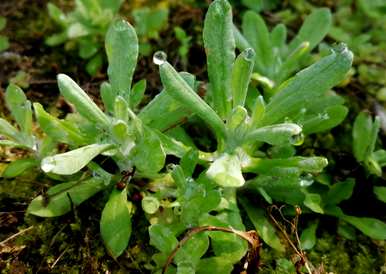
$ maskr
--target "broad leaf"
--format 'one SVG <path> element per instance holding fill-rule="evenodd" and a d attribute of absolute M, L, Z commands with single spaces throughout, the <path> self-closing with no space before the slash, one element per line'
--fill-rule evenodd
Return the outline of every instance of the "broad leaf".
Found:
<path fill-rule="evenodd" d="M 154 224 L 149 227 L 150 243 L 152 245 L 162 252 L 168 254 L 170 254 L 172 251 L 176 246 L 178 242 L 175 236 L 172 232 L 167 226 L 160 224 Z"/>
<path fill-rule="evenodd" d="M 127 100 L 129 100 L 132 80 L 138 57 L 138 40 L 134 28 L 129 23 L 124 20 L 117 20 L 113 22 L 106 35 L 106 51 L 109 63 L 108 74 L 111 85 L 114 92 L 122 96 Z"/>
<path fill-rule="evenodd" d="M 7 178 L 12 178 L 16 177 L 20 175 L 27 170 L 31 168 L 36 167 L 39 165 L 39 161 L 35 159 L 31 158 L 26 158 L 28 159 L 19 159 L 14 161 L 7 165 L 6 169 L 2 172 L 2 177 Z"/>
<path fill-rule="evenodd" d="M 65 175 L 69 175 L 73 174 L 77 172 L 87 165 L 92 159 L 101 153 L 115 147 L 110 144 L 93 144 L 91 145 L 85 146 L 71 151 L 44 158 L 41 163 L 41 167 L 44 172 L 51 172 L 56 174 Z"/>
<path fill-rule="evenodd" d="M 210 86 L 213 96 L 213 104 L 215 109 L 222 118 L 225 118 L 231 109 L 231 98 L 232 94 L 231 85 L 231 74 L 232 64 L 235 58 L 235 43 L 233 33 L 232 13 L 230 4 L 225 0 L 216 0 L 210 5 L 206 14 L 203 32 L 203 38 L 207 56 L 208 75 L 209 77 Z"/>
<path fill-rule="evenodd" d="M 162 146 L 161 142 L 156 133 L 154 133 L 150 128 L 145 128 L 143 134 L 137 142 L 136 146 L 133 148 L 132 155 L 134 164 L 138 170 L 144 173 L 149 173 L 151 174 L 156 173 L 164 167 L 166 154 Z"/>
<path fill-rule="evenodd" d="M 326 91 L 330 89 L 335 85 L 342 81 L 351 66 L 353 55 L 344 45 L 341 45 L 328 56 L 323 58 L 311 66 L 297 73 L 294 77 L 280 85 L 277 89 L 276 93 L 266 107 L 266 111 L 262 123 L 264 125 L 271 125 L 275 123 L 281 122 L 286 118 L 298 113 L 302 108 L 306 108 L 316 99 L 324 95 Z"/>
<path fill-rule="evenodd" d="M 53 217 L 60 216 L 72 210 L 72 206 L 77 206 L 92 196 L 106 187 L 110 182 L 100 178 L 91 178 L 83 181 L 79 181 L 63 183 L 54 186 L 49 189 L 45 195 L 40 195 L 31 202 L 27 210 L 27 213 L 43 217 Z"/>
<path fill-rule="evenodd" d="M 132 230 L 131 223 L 131 217 L 128 204 L 127 197 L 127 190 L 120 191 L 114 188 L 103 210 L 100 222 L 100 229 L 103 240 L 107 249 L 111 255 L 115 258 L 122 254 L 128 245 Z"/>

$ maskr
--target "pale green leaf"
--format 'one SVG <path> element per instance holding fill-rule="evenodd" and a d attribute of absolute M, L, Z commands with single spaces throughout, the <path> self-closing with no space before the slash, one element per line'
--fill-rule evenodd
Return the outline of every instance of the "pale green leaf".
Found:
<path fill-rule="evenodd" d="M 106 35 L 106 44 L 105 44 L 107 56 L 109 61 L 108 74 L 111 85 L 114 92 L 122 96 L 127 100 L 129 100 L 132 80 L 138 57 L 138 39 L 134 28 L 126 21 L 120 19 L 113 22 Z"/>
<path fill-rule="evenodd" d="M 235 43 L 233 33 L 232 13 L 230 4 L 225 0 L 215 0 L 210 6 L 206 14 L 204 25 L 203 34 L 204 45 L 206 50 L 209 81 L 213 97 L 213 104 L 215 109 L 222 118 L 225 118 L 231 109 L 231 98 L 232 94 L 231 85 L 231 76 L 232 64 L 235 58 Z"/>
<path fill-rule="evenodd" d="M 87 165 L 92 159 L 101 153 L 106 151 L 114 147 L 113 145 L 109 144 L 94 144 L 86 146 L 71 151 L 44 158 L 41 163 L 41 167 L 43 171 L 63 175 L 69 175 L 73 174 L 77 172 Z"/>

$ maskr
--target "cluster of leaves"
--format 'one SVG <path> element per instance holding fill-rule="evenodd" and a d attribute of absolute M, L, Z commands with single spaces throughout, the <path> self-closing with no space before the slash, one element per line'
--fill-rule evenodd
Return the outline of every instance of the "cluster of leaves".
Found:
<path fill-rule="evenodd" d="M 386 91 L 384 87 L 386 83 L 383 76 L 385 68 L 384 64 L 386 47 L 386 40 L 384 34 L 386 27 L 386 5 L 384 1 L 347 0 L 337 3 L 337 9 L 334 15 L 334 25 L 328 35 L 338 41 L 346 42 L 355 54 L 356 58 L 358 78 L 361 83 L 366 86 L 368 92 L 376 96 L 378 100 L 385 101 L 385 97 Z"/>
<path fill-rule="evenodd" d="M 117 16 L 121 6 L 125 0 L 115 0 L 111 1 L 101 0 L 80 0 L 75 2 L 75 6 L 73 10 L 66 14 L 53 4 L 49 3 L 47 7 L 50 16 L 58 26 L 62 29 L 60 33 L 54 34 L 50 36 L 46 39 L 46 44 L 50 46 L 56 46 L 65 43 L 65 47 L 69 49 L 77 49 L 79 57 L 88 61 L 86 65 L 86 71 L 91 75 L 95 75 L 100 69 L 104 62 L 103 45 L 103 41 L 109 26 Z M 162 7 L 156 7 L 152 8 L 146 7 L 134 9 L 132 13 L 140 40 L 140 53 L 144 55 L 150 54 L 152 50 L 148 39 L 157 39 L 160 31 L 167 25 L 168 15 L 169 9 Z"/>
<path fill-rule="evenodd" d="M 103 54 L 101 53 L 102 43 L 108 27 L 113 20 L 124 0 L 104 1 L 106 0 L 92 0 L 90 1 L 80 0 L 75 2 L 75 8 L 70 13 L 66 14 L 51 2 L 47 6 L 49 15 L 54 21 L 58 25 L 62 28 L 61 32 L 48 37 L 45 43 L 50 46 L 54 46 L 66 43 L 66 48 L 73 48 L 77 46 L 79 56 L 84 59 L 89 60 L 86 66 L 86 70 L 90 75 L 94 75 L 101 67 L 103 63 Z"/>
<path fill-rule="evenodd" d="M 45 193 L 35 198 L 28 207 L 29 214 L 45 217 L 61 216 L 102 190 L 110 193 L 101 215 L 100 226 L 101 235 L 110 254 L 115 258 L 122 254 L 128 245 L 132 231 L 131 216 L 143 211 L 150 224 L 149 228 L 150 242 L 158 251 L 153 257 L 154 262 L 153 271 L 160 271 L 178 244 L 178 238 L 191 228 L 199 226 L 225 227 L 245 231 L 244 220 L 248 218 L 264 242 L 281 252 L 285 248 L 256 196 L 267 204 L 280 203 L 300 206 L 305 213 L 327 214 L 338 218 L 355 227 L 371 238 L 385 240 L 386 224 L 376 219 L 346 215 L 338 204 L 351 196 L 355 181 L 350 179 L 339 183 L 319 175 L 328 163 L 326 158 L 318 156 L 297 156 L 295 146 L 300 146 L 307 134 L 324 132 L 341 123 L 348 113 L 343 99 L 331 89 L 342 81 L 351 67 L 353 55 L 343 43 L 337 46 L 317 62 L 294 74 L 304 66 L 304 59 L 325 35 L 328 29 L 316 33 L 309 28 L 331 17 L 326 9 L 317 10 L 308 17 L 298 35 L 286 46 L 286 28 L 281 24 L 270 32 L 259 15 L 248 11 L 243 18 L 243 35 L 233 26 L 231 5 L 225 0 L 215 0 L 210 6 L 206 15 L 203 32 L 203 40 L 207 56 L 208 84 L 203 98 L 198 93 L 199 81 L 189 72 L 178 72 L 167 62 L 165 52 L 155 52 L 153 59 L 158 66 L 163 90 L 144 107 L 138 108 L 146 88 L 144 79 L 134 84 L 132 80 L 139 52 L 138 39 L 134 28 L 124 20 L 115 20 L 108 29 L 105 40 L 108 63 L 108 81 L 101 84 L 100 91 L 105 111 L 101 110 L 71 78 L 63 74 L 57 76 L 60 93 L 77 110 L 61 120 L 46 112 L 39 103 L 32 104 L 37 124 L 44 133 L 44 137 L 34 134 L 33 127 L 32 107 L 21 89 L 14 85 L 8 87 L 5 99 L 18 128 L 0 118 L 0 134 L 8 138 L 0 140 L 2 145 L 21 147 L 31 151 L 31 157 L 12 162 L 2 175 L 11 178 L 19 175 L 27 169 L 38 166 L 57 183 Z M 183 273 L 230 273 L 234 267 L 245 255 L 248 249 L 247 242 L 231 233 L 212 231 L 195 235 L 177 250 L 168 271 Z M 355 156 L 366 164 L 376 161 L 380 167 L 383 163 L 374 147 L 373 137 L 377 130 L 377 123 L 365 117 L 356 122 L 355 128 L 372 128 L 370 136 L 354 137 L 359 142 L 354 146 Z M 199 127 L 202 132 L 210 132 L 207 137 L 213 145 L 211 151 L 205 151 L 196 145 L 186 129 L 187 124 Z M 150 182 L 140 188 L 142 211 L 129 201 L 138 187 L 129 181 L 147 178 Z M 304 233 L 303 242 L 310 242 L 315 238 L 316 224 L 312 224 Z M 117 170 L 107 169 L 98 159 L 98 155 L 113 160 Z M 253 81 L 257 77 L 265 77 L 267 85 L 257 85 Z M 69 151 L 58 153 L 57 148 L 58 143 L 67 145 Z M 167 164 L 166 155 L 172 155 L 178 159 L 172 164 Z M 242 218 L 240 207 L 246 212 L 246 218 Z M 241 51 L 236 57 L 236 44 Z M 51 13 L 59 11 L 51 5 Z M 364 149 L 363 138 L 369 140 Z M 114 7 L 119 8 L 119 0 Z"/>

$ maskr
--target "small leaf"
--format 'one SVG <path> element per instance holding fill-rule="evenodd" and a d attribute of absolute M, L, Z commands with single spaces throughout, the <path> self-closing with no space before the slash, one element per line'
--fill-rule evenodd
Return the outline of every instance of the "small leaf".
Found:
<path fill-rule="evenodd" d="M 199 262 L 201 257 L 205 254 L 209 246 L 209 240 L 208 236 L 204 233 L 200 233 L 193 236 L 186 242 L 184 244 L 177 252 L 174 258 L 174 261 L 178 264 L 184 263 L 188 263 L 192 265 L 192 266 L 196 266 Z"/>
<path fill-rule="evenodd" d="M 52 3 L 48 3 L 47 6 L 49 16 L 59 25 L 65 28 L 68 23 L 67 24 L 67 19 L 65 14 L 55 5 Z"/>
<path fill-rule="evenodd" d="M 131 223 L 131 216 L 129 210 L 127 198 L 127 190 L 120 191 L 114 188 L 111 193 L 108 201 L 103 209 L 101 218 L 100 223 L 100 227 L 101 235 L 106 246 L 110 254 L 115 258 L 122 254 L 128 245 L 132 230 Z"/>
<path fill-rule="evenodd" d="M 318 226 L 318 222 L 313 222 L 313 223 L 303 230 L 300 239 L 301 247 L 303 250 L 307 250 L 311 249 L 315 246 L 316 242 L 316 231 Z"/>
<path fill-rule="evenodd" d="M 374 192 L 378 200 L 382 201 L 382 202 L 386 203 L 386 187 L 376 186 L 378 187 L 374 187 Z"/>
<path fill-rule="evenodd" d="M 115 98 L 117 94 L 113 91 L 111 85 L 107 82 L 103 82 L 100 88 L 100 92 L 103 103 L 105 107 L 108 112 L 113 113 L 114 109 L 114 104 Z"/>
<path fill-rule="evenodd" d="M 63 215 L 71 211 L 72 205 L 77 206 L 92 196 L 106 187 L 110 182 L 99 178 L 91 178 L 86 180 L 63 183 L 53 186 L 47 192 L 47 198 L 41 195 L 32 200 L 27 210 L 28 213 L 34 215 L 42 217 L 54 217 Z"/>
<path fill-rule="evenodd" d="M 41 163 L 41 167 L 44 172 L 51 172 L 56 174 L 65 175 L 69 175 L 73 174 L 77 172 L 87 165 L 92 159 L 101 153 L 115 147 L 110 144 L 93 144 L 91 145 L 85 146 L 71 151 L 44 158 Z"/>
<path fill-rule="evenodd" d="M 21 141 L 20 143 L 25 143 L 19 139 L 22 139 L 19 137 L 21 137 L 19 133 L 16 128 L 12 126 L 9 122 L 2 118 L 0 118 L 0 134 L 5 136 L 18 142 Z"/>
<path fill-rule="evenodd" d="M 241 170 L 240 161 L 237 155 L 232 155 L 225 153 L 213 162 L 210 166 L 206 173 L 207 176 L 215 181 L 219 185 L 223 187 L 240 187 L 244 185 L 245 181 L 242 175 Z"/>
<path fill-rule="evenodd" d="M 233 104 L 233 108 L 236 106 L 244 106 L 250 80 L 253 69 L 255 56 L 255 51 L 251 48 L 247 48 L 237 57 L 233 65 L 232 70 L 232 84 Z"/>
<path fill-rule="evenodd" d="M 106 35 L 106 51 L 109 63 L 108 72 L 109 79 L 114 93 L 121 95 L 127 100 L 129 101 L 132 79 L 137 62 L 138 54 L 138 39 L 134 28 L 125 20 L 118 19 L 112 23 Z"/>
<path fill-rule="evenodd" d="M 32 114 L 31 103 L 27 99 L 23 91 L 17 86 L 11 83 L 7 88 L 5 95 L 6 104 L 12 115 L 20 127 L 23 132 L 29 135 L 32 134 Z"/>
<path fill-rule="evenodd" d="M 81 134 L 80 130 L 76 127 L 71 124 L 57 118 L 47 113 L 39 103 L 35 103 L 33 104 L 35 112 L 35 115 L 41 129 L 49 136 L 53 138 L 58 142 L 64 142 L 62 143 L 81 145 L 85 143 L 85 140 Z"/>
<path fill-rule="evenodd" d="M 332 19 L 331 12 L 326 8 L 319 8 L 321 9 L 316 9 L 307 17 L 298 33 L 289 44 L 289 52 L 291 52 L 296 48 L 302 43 L 306 41 L 310 44 L 309 48 L 310 52 L 315 46 L 319 44 L 328 33 L 332 23 Z"/>
<path fill-rule="evenodd" d="M 144 92 L 145 94 L 147 84 L 145 79 L 144 79 L 137 82 L 133 85 L 132 90 L 130 94 L 130 108 L 132 108 L 132 109 L 138 106 L 141 102 L 144 96 Z"/>
<path fill-rule="evenodd" d="M 219 257 L 208 257 L 210 258 L 205 258 L 200 260 L 196 271 L 197 274 L 211 274 L 216 273 L 229 274 L 232 272 L 233 268 L 233 264 L 228 261 L 227 258 Z"/>
<path fill-rule="evenodd" d="M 144 173 L 156 173 L 162 169 L 165 163 L 165 158 L 166 156 L 160 140 L 156 134 L 152 130 L 145 128 L 142 136 L 133 149 L 132 154 L 134 164 L 138 170 Z"/>
<path fill-rule="evenodd" d="M 181 159 L 180 164 L 183 171 L 186 176 L 192 176 L 195 168 L 199 160 L 199 154 L 197 150 L 193 149 L 192 149 L 185 153 L 184 155 Z"/>
<path fill-rule="evenodd" d="M 305 191 L 302 191 L 306 194 L 305 195 L 304 205 L 311 209 L 313 211 L 317 213 L 323 214 L 324 212 L 322 207 L 321 206 L 321 198 L 319 194 L 313 193 L 309 193 Z"/>
<path fill-rule="evenodd" d="M 144 211 L 149 214 L 153 214 L 157 212 L 160 206 L 160 203 L 157 198 L 151 196 L 147 196 L 142 199 L 141 204 Z"/>
<path fill-rule="evenodd" d="M 338 204 L 342 201 L 350 198 L 352 194 L 354 186 L 355 186 L 355 180 L 351 178 L 350 178 L 346 180 L 347 181 L 337 183 L 332 185 L 327 194 L 326 200 L 325 203 L 333 205 Z"/>
<path fill-rule="evenodd" d="M 114 104 L 114 117 L 118 119 L 127 122 L 129 118 L 129 114 L 128 105 L 124 98 L 122 96 L 118 95 L 119 96 L 116 96 Z"/>
<path fill-rule="evenodd" d="M 353 130 L 352 134 L 353 138 L 353 150 L 355 158 L 360 162 L 366 161 L 371 155 L 373 153 L 375 144 L 380 126 L 380 122 L 377 117 L 373 123 L 371 116 L 365 112 L 361 112 L 356 118 L 354 122 Z"/>
<path fill-rule="evenodd" d="M 265 114 L 265 109 L 266 105 L 263 96 L 260 95 L 256 98 L 255 103 L 252 112 L 251 121 L 251 125 L 254 125 L 252 126 L 257 127 L 263 118 Z"/>
<path fill-rule="evenodd" d="M 154 224 L 149 227 L 150 243 L 152 245 L 158 249 L 160 251 L 169 255 L 176 246 L 178 242 L 175 236 L 172 232 L 166 225 L 158 224 Z"/>
<path fill-rule="evenodd" d="M 27 170 L 31 168 L 35 167 L 39 165 L 39 161 L 35 159 L 31 158 L 26 158 L 28 159 L 19 159 L 14 161 L 7 165 L 5 169 L 2 174 L 2 177 L 7 178 L 12 178 L 16 177 L 20 175 Z"/>
<path fill-rule="evenodd" d="M 102 67 L 103 63 L 103 58 L 102 54 L 98 53 L 89 60 L 86 65 L 86 70 L 89 75 L 94 76 L 95 76 Z"/>

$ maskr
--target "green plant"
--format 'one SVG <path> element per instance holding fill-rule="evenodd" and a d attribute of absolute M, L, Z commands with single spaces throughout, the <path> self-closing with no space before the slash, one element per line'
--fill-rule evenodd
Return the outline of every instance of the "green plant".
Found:
<path fill-rule="evenodd" d="M 261 204 L 281 203 L 300 206 L 304 213 L 329 214 L 347 222 L 374 239 L 385 239 L 386 226 L 383 222 L 370 218 L 359 218 L 344 214 L 338 205 L 350 196 L 354 185 L 352 180 L 337 183 L 323 180 L 320 175 L 328 160 L 319 156 L 296 156 L 295 146 L 301 146 L 305 135 L 327 131 L 341 122 L 348 112 L 343 99 L 330 90 L 345 77 L 351 66 L 353 56 L 345 45 L 339 45 L 327 55 L 275 88 L 274 94 L 265 101 L 256 89 L 249 88 L 255 61 L 255 51 L 248 47 L 236 57 L 231 8 L 227 0 L 215 0 L 210 6 L 205 19 L 203 38 L 206 52 L 209 82 L 203 99 L 198 93 L 199 83 L 192 74 L 177 71 L 166 61 L 166 54 L 160 51 L 154 54 L 153 61 L 158 65 L 163 89 L 151 102 L 141 109 L 137 108 L 146 87 L 144 80 L 132 85 L 132 79 L 138 56 L 138 40 L 134 29 L 125 21 L 117 20 L 110 27 L 106 36 L 106 49 L 109 65 L 108 72 L 109 82 L 103 83 L 100 90 L 105 112 L 101 110 L 72 79 L 62 73 L 58 77 L 59 91 L 77 111 L 60 120 L 45 112 L 39 104 L 34 104 L 36 120 L 45 134 L 56 142 L 67 144 L 69 151 L 56 154 L 52 151 L 41 160 L 41 169 L 59 182 L 49 189 L 46 195 L 37 196 L 28 207 L 28 213 L 44 217 L 63 215 L 98 192 L 110 193 L 102 213 L 100 224 L 101 235 L 110 254 L 115 258 L 125 251 L 131 235 L 131 215 L 144 213 L 149 222 L 150 244 L 158 250 L 153 256 L 154 266 L 148 266 L 154 271 L 197 273 L 229 273 L 248 251 L 249 256 L 259 247 L 247 236 L 245 223 L 251 223 L 262 239 L 273 248 L 283 252 L 284 247 Z M 190 126 L 199 128 L 199 139 L 208 139 L 210 150 L 201 149 L 194 142 L 195 136 L 185 129 Z M 5 122 L 0 133 L 14 139 L 19 136 Z M 95 157 L 100 154 L 114 162 L 117 167 L 107 169 L 103 161 Z M 311 242 L 316 229 L 313 225 L 302 239 Z M 139 190 L 142 210 L 130 201 Z M 147 177 L 148 181 L 143 187 L 130 182 Z M 189 236 L 181 246 L 177 240 L 187 232 Z M 166 155 L 175 156 L 173 162 L 167 162 Z M 19 108 L 11 105 L 10 109 L 17 112 Z M 242 210 L 247 214 L 243 219 Z"/>
<path fill-rule="evenodd" d="M 52 3 L 47 4 L 49 15 L 53 20 L 62 30 L 61 32 L 50 36 L 46 39 L 46 44 L 50 46 L 56 46 L 65 43 L 67 48 L 73 48 L 77 47 L 79 56 L 83 59 L 88 60 L 86 67 L 87 72 L 91 75 L 95 75 L 101 67 L 103 63 L 104 57 L 101 51 L 104 37 L 109 26 L 118 12 L 124 0 L 115 0 L 111 1 L 101 0 L 76 0 L 74 10 L 65 15 L 59 8 Z"/>
<path fill-rule="evenodd" d="M 375 149 L 379 131 L 380 127 L 380 120 L 378 116 L 373 121 L 370 115 L 365 112 L 361 112 L 356 118 L 354 122 L 352 134 L 353 140 L 353 151 L 354 155 L 358 162 L 362 164 L 370 174 L 373 174 L 379 177 L 383 176 L 382 175 L 382 169 L 386 164 L 386 151 L 383 149 Z M 386 202 L 386 187 L 380 186 L 374 187 L 374 192 L 379 200 Z"/>
<path fill-rule="evenodd" d="M 139 38 L 139 50 L 141 54 L 146 56 L 151 54 L 153 51 L 152 46 L 150 42 L 151 39 L 159 39 L 159 32 L 167 27 L 169 11 L 167 8 L 161 6 L 159 7 L 149 7 L 137 8 L 132 11 L 132 15 L 135 23 L 137 34 Z"/>
<path fill-rule="evenodd" d="M 30 156 L 22 159 L 15 160 L 6 167 L 2 174 L 3 178 L 13 178 L 18 176 L 30 169 L 38 167 L 41 159 L 48 155 L 55 149 L 56 143 L 50 138 L 41 138 L 33 133 L 33 122 L 31 102 L 26 97 L 23 91 L 17 86 L 13 84 L 10 84 L 7 89 L 5 95 L 5 103 L 11 113 L 12 118 L 16 121 L 17 127 L 14 126 L 1 117 L 0 120 L 0 132 L 3 137 L 0 141 L 0 145 L 5 146 L 9 146 L 24 149 L 30 152 Z"/>
<path fill-rule="evenodd" d="M 6 50 L 8 47 L 9 49 L 9 42 L 8 37 L 4 36 L 5 35 L 0 35 L 0 52 Z M 0 16 L 0 31 L 1 31 L 5 28 L 6 24 L 6 18 L 2 16 Z"/>
<path fill-rule="evenodd" d="M 313 11 L 305 20 L 296 36 L 287 44 L 287 27 L 283 24 L 279 24 L 274 27 L 270 33 L 267 26 L 261 16 L 253 11 L 248 11 L 244 14 L 242 22 L 242 35 L 236 27 L 234 29 L 236 44 L 239 49 L 253 48 L 256 52 L 253 78 L 261 82 L 268 91 L 278 86 L 285 80 L 295 72 L 309 64 L 310 52 L 319 44 L 329 31 L 331 24 L 331 14 L 329 10 L 325 8 L 320 8 Z"/>
<path fill-rule="evenodd" d="M 178 49 L 178 53 L 181 58 L 181 61 L 184 67 L 186 67 L 188 62 L 188 55 L 191 44 L 191 41 L 192 37 L 187 35 L 185 31 L 181 28 L 177 26 L 178 27 L 174 27 L 174 30 L 176 38 L 180 43 L 180 45 Z"/>
<path fill-rule="evenodd" d="M 366 86 L 366 93 L 372 94 L 376 96 L 378 100 L 385 101 L 385 91 L 384 87 L 386 83 L 384 77 L 384 61 L 386 57 L 385 53 L 386 45 L 386 40 L 383 34 L 386 29 L 386 18 L 385 5 L 384 1 L 375 1 L 349 0 L 336 3 L 336 11 L 333 17 L 334 24 L 330 30 L 328 35 L 337 41 L 343 42 L 348 44 L 355 54 L 355 68 L 358 75 L 359 82 Z"/>

